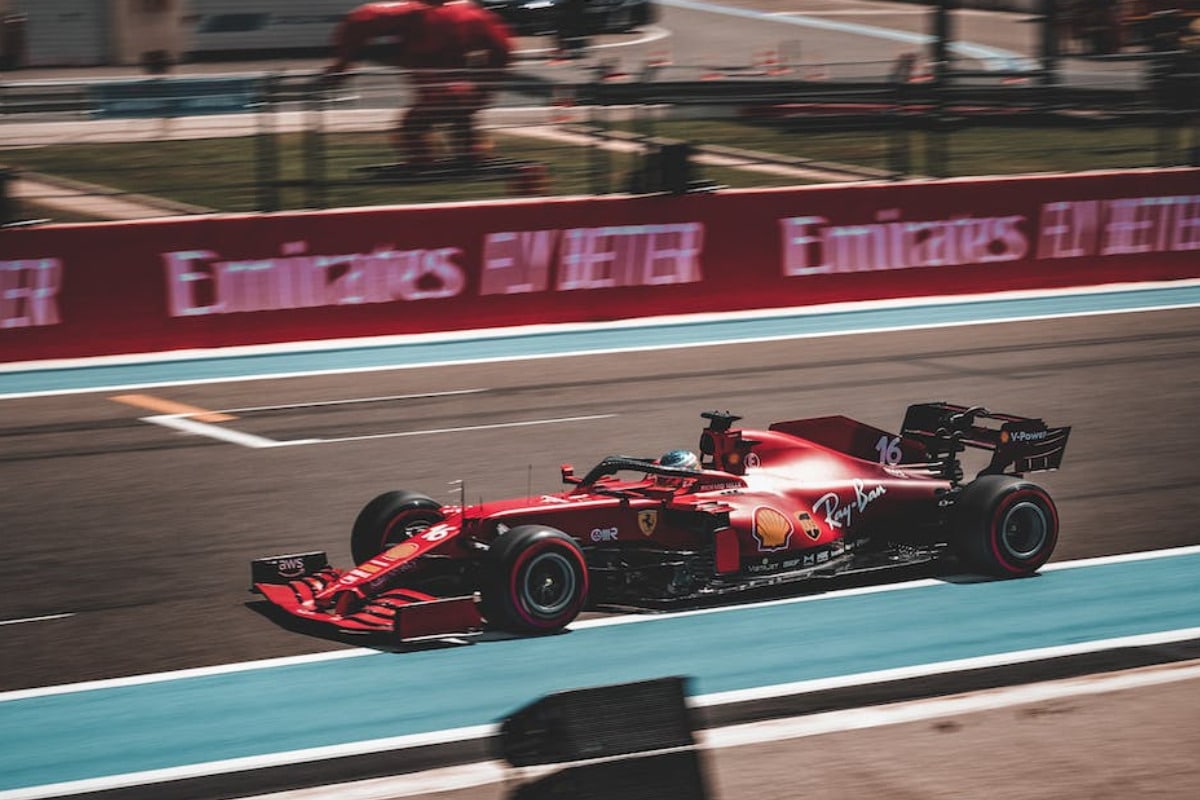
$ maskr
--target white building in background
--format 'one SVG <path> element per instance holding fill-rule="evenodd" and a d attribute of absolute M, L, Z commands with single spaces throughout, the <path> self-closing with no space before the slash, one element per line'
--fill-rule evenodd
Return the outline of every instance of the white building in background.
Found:
<path fill-rule="evenodd" d="M 15 66 L 86 66 L 108 64 L 138 64 L 148 59 L 178 61 L 187 46 L 187 0 L 4 0 L 7 4 L 7 27 L 19 26 L 19 51 L 15 58 Z"/>
<path fill-rule="evenodd" d="M 323 54 L 330 43 L 333 29 L 345 13 L 366 0 L 189 0 L 194 20 L 189 48 L 193 58 L 209 57 L 213 54 L 241 56 L 280 54 Z"/>
<path fill-rule="evenodd" d="M 342 16 L 365 0 L 0 0 L 0 47 L 0 64 L 6 67 L 85 66 L 112 64 L 178 63 L 185 61 L 221 58 L 246 58 L 325 53 L 335 26 Z"/>

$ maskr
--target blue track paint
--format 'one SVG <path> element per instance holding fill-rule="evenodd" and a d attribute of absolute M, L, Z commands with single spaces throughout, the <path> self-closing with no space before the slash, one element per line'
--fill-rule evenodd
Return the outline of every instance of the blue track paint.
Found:
<path fill-rule="evenodd" d="M 1200 305 L 1200 282 L 1104 291 L 1056 292 L 1034 295 L 914 301 L 907 304 L 868 303 L 831 310 L 784 310 L 764 315 L 731 314 L 676 321 L 572 326 L 550 331 L 510 333 L 467 332 L 458 337 L 434 341 L 416 339 L 406 342 L 307 350 L 299 343 L 296 350 L 234 355 L 220 354 L 195 358 L 172 358 L 132 363 L 103 363 L 65 368 L 6 369 L 0 372 L 0 398 L 63 392 L 95 391 L 275 376 L 339 373 L 457 363 L 720 344 L 938 326 L 1012 321 L 1073 315 L 1124 312 Z"/>
<path fill-rule="evenodd" d="M 0 702 L 0 791 L 492 723 L 546 692 L 673 675 L 692 676 L 692 694 L 709 694 L 1121 637 L 1200 627 L 1199 554 L 1193 550 L 1169 557 L 1055 570 L 1027 580 L 913 586 L 885 593 L 828 597 L 807 602 L 727 609 L 701 615 L 660 615 L 630 624 L 582 628 L 560 636 L 487 642 L 468 647 L 317 662 Z"/>

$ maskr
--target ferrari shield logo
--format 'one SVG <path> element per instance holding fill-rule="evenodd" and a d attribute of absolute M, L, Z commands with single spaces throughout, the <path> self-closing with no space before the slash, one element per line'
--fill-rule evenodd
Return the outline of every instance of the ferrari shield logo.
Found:
<path fill-rule="evenodd" d="M 821 532 L 819 527 L 808 512 L 804 511 L 799 511 L 796 515 L 802 529 L 807 536 L 814 541 L 820 538 Z"/>
<path fill-rule="evenodd" d="M 642 534 L 648 537 L 652 535 L 656 529 L 658 522 L 659 511 L 655 510 L 645 510 L 638 513 L 638 524 Z"/>

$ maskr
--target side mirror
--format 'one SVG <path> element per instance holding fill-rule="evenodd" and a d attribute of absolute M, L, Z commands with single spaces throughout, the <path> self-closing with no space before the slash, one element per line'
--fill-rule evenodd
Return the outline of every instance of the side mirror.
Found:
<path fill-rule="evenodd" d="M 570 464 L 561 464 L 561 473 L 563 483 L 574 484 L 578 484 L 582 482 L 582 479 L 575 476 L 573 466 Z"/>

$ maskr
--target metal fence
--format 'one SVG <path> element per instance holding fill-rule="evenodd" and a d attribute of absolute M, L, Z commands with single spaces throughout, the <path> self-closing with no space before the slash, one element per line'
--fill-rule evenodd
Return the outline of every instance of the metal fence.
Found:
<path fill-rule="evenodd" d="M 310 73 L 144 78 L 98 81 L 11 81 L 0 85 L 0 164 L 6 167 L 4 212 L 8 217 L 89 220 L 199 213 L 458 201 L 520 196 L 689 191 L 721 186 L 735 187 L 1196 164 L 1200 156 L 1200 80 L 1188 70 L 1155 71 L 1149 62 L 1121 63 L 1097 72 L 1050 75 L 1033 70 L 950 73 L 914 63 L 824 64 L 763 60 L 753 64 L 722 67 L 644 63 L 631 75 L 605 63 L 567 64 L 555 73 L 518 72 L 496 90 L 492 104 L 479 114 L 479 126 L 493 149 L 479 163 L 448 161 L 417 173 L 400 165 L 391 140 L 398 113 L 412 104 L 412 75 L 366 69 L 342 86 L 332 87 Z"/>

